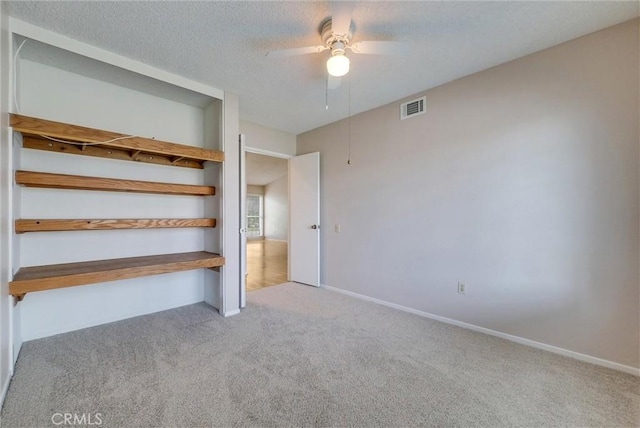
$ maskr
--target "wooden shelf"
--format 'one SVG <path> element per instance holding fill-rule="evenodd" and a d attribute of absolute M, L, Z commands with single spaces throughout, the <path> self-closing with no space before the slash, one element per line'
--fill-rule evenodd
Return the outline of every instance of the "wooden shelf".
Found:
<path fill-rule="evenodd" d="M 205 196 L 215 195 L 215 187 L 209 186 L 189 185 L 141 181 L 94 177 L 47 173 L 24 171 L 16 171 L 15 177 L 17 184 L 29 187 L 49 188 L 104 191 L 129 192 L 161 194 Z"/>
<path fill-rule="evenodd" d="M 113 281 L 203 268 L 216 268 L 224 265 L 224 258 L 217 254 L 206 252 L 183 253 L 105 260 L 75 263 L 28 267 L 22 268 L 15 274 L 13 281 L 9 283 L 9 293 L 14 296 L 20 301 L 26 293 L 61 288 Z"/>
<path fill-rule="evenodd" d="M 15 232 L 19 234 L 29 232 L 68 231 L 91 230 L 134 229 L 169 228 L 186 228 L 203 227 L 212 228 L 216 226 L 216 219 L 210 218 L 202 218 L 198 219 L 21 219 L 15 221 Z"/>
<path fill-rule="evenodd" d="M 223 152 L 90 128 L 14 114 L 10 114 L 10 123 L 14 131 L 21 133 L 24 148 L 71 154 L 202 169 L 203 163 L 209 161 L 224 162 Z M 223 257 L 213 253 L 200 251 L 187 253 L 170 254 L 20 268 L 9 285 L 9 292 L 20 302 L 26 293 L 148 276 L 203 268 L 218 269 L 226 263 Z M 26 171 L 15 171 L 15 183 L 26 187 L 142 193 L 170 195 L 207 196 L 215 195 L 217 189 L 213 186 L 191 185 Z M 15 233 L 61 231 L 165 228 L 216 227 L 216 218 L 175 219 L 158 218 L 150 219 L 15 219 Z"/>
<path fill-rule="evenodd" d="M 105 157 L 126 160 L 196 168 L 202 168 L 202 162 L 208 161 L 223 162 L 225 157 L 223 152 L 167 142 L 136 136 L 130 136 L 123 134 L 15 114 L 10 114 L 10 124 L 15 131 L 23 133 L 25 147 L 36 149 L 83 155 Z M 50 137 L 71 142 L 83 143 L 92 145 L 78 145 L 48 140 L 44 137 Z"/>
<path fill-rule="evenodd" d="M 170 166 L 177 166 L 190 168 L 203 169 L 203 162 L 201 161 L 172 156 L 168 156 L 156 154 L 141 153 L 143 152 L 103 147 L 97 145 L 85 146 L 65 143 L 53 141 L 38 137 L 23 136 L 23 145 L 24 148 L 70 154 L 130 161 L 135 161 Z"/>

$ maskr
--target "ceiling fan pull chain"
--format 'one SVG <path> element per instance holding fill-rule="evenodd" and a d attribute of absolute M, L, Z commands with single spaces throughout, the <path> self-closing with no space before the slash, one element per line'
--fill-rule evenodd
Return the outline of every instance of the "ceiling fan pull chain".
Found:
<path fill-rule="evenodd" d="M 327 110 L 329 109 L 328 102 L 329 79 L 329 75 L 327 73 L 327 77 L 325 81 L 326 85 L 325 86 L 325 109 Z"/>
<path fill-rule="evenodd" d="M 351 166 L 351 86 L 350 82 L 352 77 L 348 77 L 348 155 L 347 164 Z"/>

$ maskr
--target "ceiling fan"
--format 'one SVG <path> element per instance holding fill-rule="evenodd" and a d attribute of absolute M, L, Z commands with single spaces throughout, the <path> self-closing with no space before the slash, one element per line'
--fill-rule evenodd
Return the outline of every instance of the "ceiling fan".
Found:
<path fill-rule="evenodd" d="M 319 31 L 323 44 L 321 45 L 271 51 L 266 56 L 278 58 L 317 53 L 330 50 L 331 55 L 326 63 L 327 71 L 329 75 L 328 85 L 330 90 L 340 85 L 340 78 L 348 73 L 350 68 L 350 61 L 346 54 L 347 49 L 356 54 L 396 55 L 405 53 L 407 49 L 406 43 L 391 41 L 365 41 L 353 42 L 353 34 L 351 29 L 353 4 L 346 2 L 332 2 L 332 16 L 323 22 Z"/>

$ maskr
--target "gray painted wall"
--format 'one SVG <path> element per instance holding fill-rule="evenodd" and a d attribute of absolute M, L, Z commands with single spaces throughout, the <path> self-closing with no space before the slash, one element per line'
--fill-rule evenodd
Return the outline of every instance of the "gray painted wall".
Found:
<path fill-rule="evenodd" d="M 324 284 L 483 327 L 633 367 L 640 367 L 639 218 L 640 181 L 639 162 L 639 20 L 634 20 L 452 82 L 412 97 L 427 95 L 426 114 L 400 122 L 399 101 L 356 116 L 351 119 L 352 166 L 346 164 L 348 121 L 341 121 L 298 135 L 297 154 L 321 151 L 322 203 L 322 280 Z M 467 284 L 467 295 L 456 293 L 459 280 Z M 335 233 L 334 224 L 341 224 L 341 233 Z"/>
<path fill-rule="evenodd" d="M 265 239 L 280 240 L 284 241 L 288 240 L 288 229 L 289 221 L 288 214 L 289 210 L 288 205 L 288 175 L 286 175 L 264 186 L 265 190 L 264 197 Z"/>

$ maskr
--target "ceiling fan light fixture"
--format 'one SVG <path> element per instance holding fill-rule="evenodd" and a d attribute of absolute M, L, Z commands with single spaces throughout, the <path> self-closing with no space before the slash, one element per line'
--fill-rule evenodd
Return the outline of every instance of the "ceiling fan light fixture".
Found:
<path fill-rule="evenodd" d="M 332 56 L 328 59 L 326 64 L 328 73 L 332 76 L 336 77 L 340 77 L 345 75 L 349 72 L 350 66 L 350 62 L 349 58 L 344 55 L 344 52 L 334 52 Z"/>

